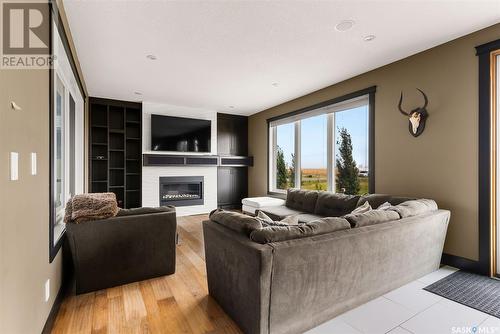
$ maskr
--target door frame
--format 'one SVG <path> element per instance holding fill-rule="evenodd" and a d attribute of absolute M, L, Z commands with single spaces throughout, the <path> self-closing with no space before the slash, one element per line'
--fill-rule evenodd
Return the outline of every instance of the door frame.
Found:
<path fill-rule="evenodd" d="M 495 55 L 500 54 L 500 39 L 476 47 L 476 53 L 479 63 L 479 85 L 478 89 L 479 99 L 479 161 L 478 165 L 479 169 L 478 178 L 479 194 L 478 198 L 479 224 L 479 258 L 473 270 L 484 275 L 493 276 L 496 272 L 496 214 L 497 210 L 496 205 L 496 163 L 497 155 L 496 148 L 497 130 L 496 123 L 497 117 L 496 112 L 494 88 L 496 84 L 496 79 L 493 74 L 494 66 L 493 60 Z"/>

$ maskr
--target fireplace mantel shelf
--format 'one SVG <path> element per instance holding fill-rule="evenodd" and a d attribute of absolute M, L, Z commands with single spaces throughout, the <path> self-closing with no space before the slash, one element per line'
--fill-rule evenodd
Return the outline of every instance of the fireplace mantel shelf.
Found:
<path fill-rule="evenodd" d="M 207 155 L 189 155 L 155 154 L 143 154 L 143 166 L 147 166 L 151 167 L 155 166 L 159 167 L 178 166 L 215 166 L 242 167 L 253 166 L 253 157 L 239 156 L 229 156 Z"/>

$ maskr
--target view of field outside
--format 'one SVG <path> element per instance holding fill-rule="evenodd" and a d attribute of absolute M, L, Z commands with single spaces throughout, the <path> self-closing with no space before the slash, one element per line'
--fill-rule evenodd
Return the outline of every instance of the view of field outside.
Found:
<path fill-rule="evenodd" d="M 301 145 L 300 149 L 301 155 L 301 188 L 312 190 L 328 190 L 327 175 L 327 114 L 313 117 L 301 120 Z M 364 106 L 335 113 L 336 142 L 335 147 L 335 158 L 338 159 L 340 154 L 339 149 L 340 145 L 339 138 L 341 138 L 340 132 L 343 128 L 350 137 L 352 144 L 352 157 L 358 170 L 359 194 L 368 193 L 368 106 Z M 277 189 L 285 189 L 294 187 L 294 154 L 295 148 L 294 123 L 277 126 L 277 145 L 283 160 L 281 172 L 277 171 L 282 177 L 277 177 Z M 338 170 L 336 169 L 334 174 L 338 177 Z"/>
<path fill-rule="evenodd" d="M 321 115 L 305 119 L 301 121 L 301 188 L 313 190 L 328 190 L 327 177 L 327 114 Z"/>
<path fill-rule="evenodd" d="M 277 126 L 277 136 L 276 140 L 278 148 L 277 167 L 277 176 L 276 180 L 278 189 L 286 189 L 295 187 L 293 174 L 295 145 L 295 136 L 294 123 L 290 123 L 286 124 Z M 279 159 L 279 154 L 282 154 L 284 162 L 284 166 L 280 166 Z M 282 177 L 278 177 L 281 173 Z"/>

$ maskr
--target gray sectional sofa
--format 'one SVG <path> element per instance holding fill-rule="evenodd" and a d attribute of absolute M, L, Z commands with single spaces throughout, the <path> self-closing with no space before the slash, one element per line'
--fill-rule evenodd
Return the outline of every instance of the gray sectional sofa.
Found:
<path fill-rule="evenodd" d="M 439 210 L 433 200 L 412 200 L 384 195 L 355 196 L 351 197 L 330 193 L 294 190 L 289 192 L 286 206 L 269 208 L 262 210 L 276 219 L 290 214 L 315 215 L 315 219 L 295 226 L 265 226 L 260 219 L 239 213 L 216 210 L 203 225 L 209 293 L 246 333 L 301 333 L 322 323 L 342 313 L 435 270 L 439 267 L 450 214 L 447 210 Z M 389 209 L 353 215 L 349 212 L 366 201 L 374 208 L 387 201 L 395 205 Z"/>

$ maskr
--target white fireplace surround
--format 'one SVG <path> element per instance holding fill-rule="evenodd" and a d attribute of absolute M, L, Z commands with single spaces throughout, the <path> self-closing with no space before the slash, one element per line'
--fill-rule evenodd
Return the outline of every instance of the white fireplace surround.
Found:
<path fill-rule="evenodd" d="M 156 207 L 160 205 L 159 200 L 159 178 L 173 176 L 204 176 L 204 182 L 203 193 L 204 201 L 204 205 L 182 206 L 176 208 L 177 216 L 184 216 L 208 213 L 217 208 L 217 166 L 178 166 L 172 167 L 142 166 L 142 206 L 147 207 Z M 150 125 L 151 121 L 151 114 L 174 116 L 208 120 L 212 120 L 211 151 L 209 154 L 217 155 L 217 112 L 213 111 L 147 102 L 143 102 L 143 154 L 181 154 L 186 155 L 186 153 L 172 152 L 163 152 L 151 151 Z M 191 155 L 200 155 L 200 153 L 187 153 Z"/>

